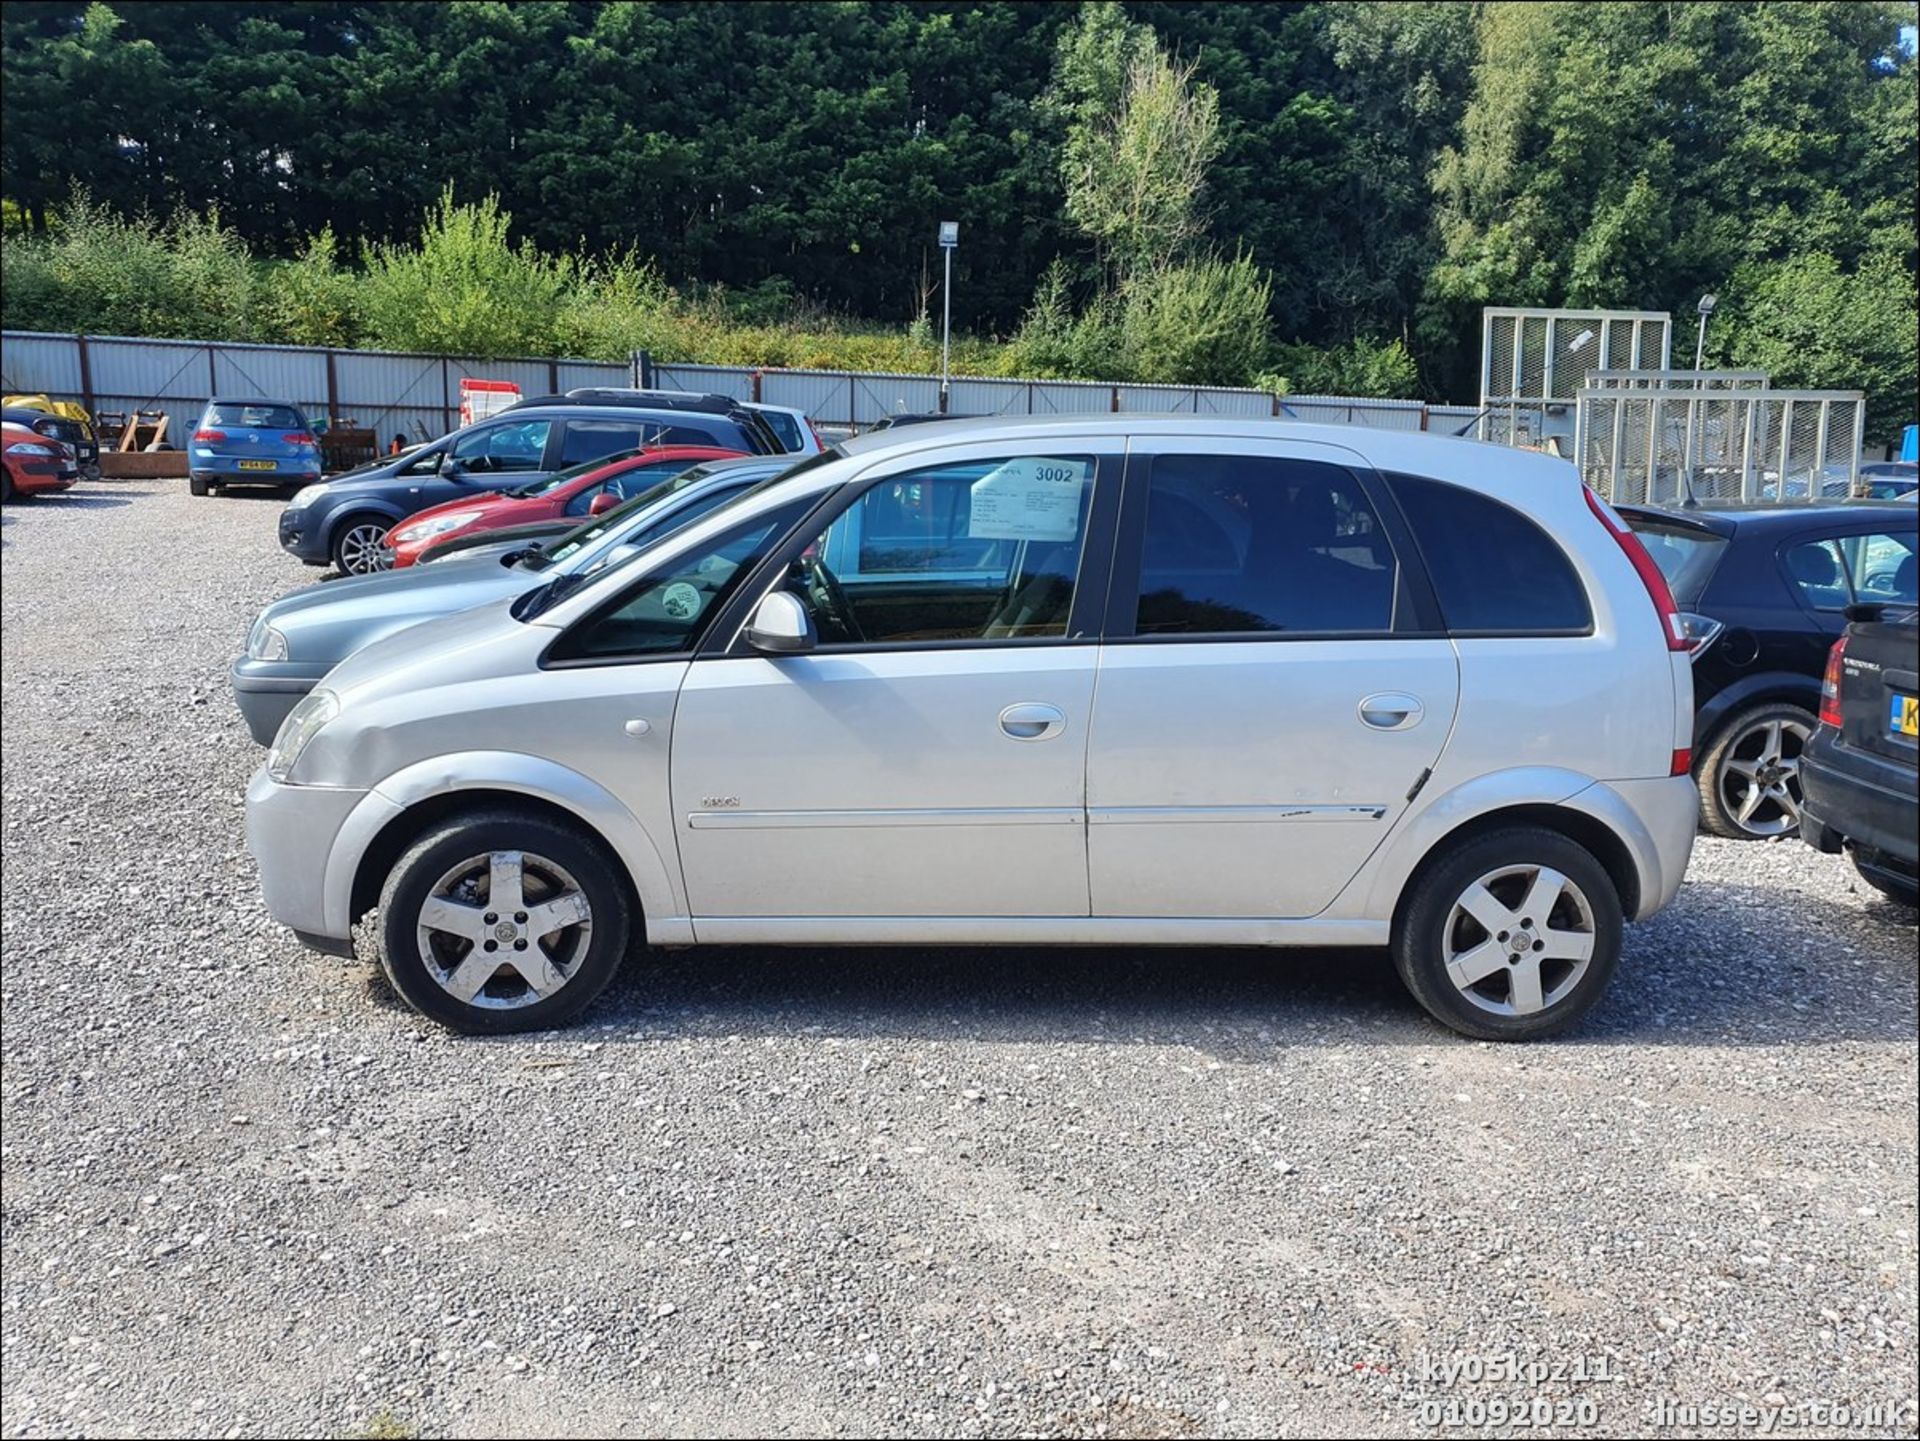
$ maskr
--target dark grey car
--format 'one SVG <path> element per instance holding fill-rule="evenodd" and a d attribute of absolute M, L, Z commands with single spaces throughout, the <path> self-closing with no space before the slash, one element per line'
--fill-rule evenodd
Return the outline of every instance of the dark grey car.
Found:
<path fill-rule="evenodd" d="M 508 542 L 432 565 L 344 578 L 296 590 L 265 608 L 250 629 L 246 654 L 233 663 L 231 679 L 236 701 L 256 742 L 270 745 L 285 715 L 334 665 L 365 645 L 414 624 L 516 594 L 571 576 L 584 576 L 616 564 L 794 465 L 796 457 L 785 454 L 709 462 L 678 474 L 535 551 Z"/>

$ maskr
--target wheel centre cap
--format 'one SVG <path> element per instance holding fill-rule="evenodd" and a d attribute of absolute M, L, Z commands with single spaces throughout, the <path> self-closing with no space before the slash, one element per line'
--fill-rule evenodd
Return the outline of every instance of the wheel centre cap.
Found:
<path fill-rule="evenodd" d="M 502 922 L 497 924 L 494 930 L 495 937 L 502 942 L 509 942 L 517 937 L 517 928 L 512 922 Z"/>

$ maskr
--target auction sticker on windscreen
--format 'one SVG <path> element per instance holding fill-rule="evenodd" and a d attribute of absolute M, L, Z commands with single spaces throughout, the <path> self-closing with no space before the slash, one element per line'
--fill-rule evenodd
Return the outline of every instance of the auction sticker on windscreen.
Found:
<path fill-rule="evenodd" d="M 1093 473 L 1091 460 L 1047 457 L 1023 457 L 1005 462 L 972 484 L 968 534 L 974 538 L 1027 540 L 1070 541 L 1076 538 L 1083 489 Z"/>

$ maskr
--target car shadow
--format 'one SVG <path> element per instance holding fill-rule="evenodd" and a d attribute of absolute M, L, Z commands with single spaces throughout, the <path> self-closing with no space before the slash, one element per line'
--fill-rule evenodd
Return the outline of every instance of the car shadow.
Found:
<path fill-rule="evenodd" d="M 110 494 L 92 490 L 73 490 L 32 496 L 19 503 L 39 508 L 90 510 L 123 507 L 131 504 L 134 497 L 123 494 Z"/>
<path fill-rule="evenodd" d="M 665 1038 L 811 1035 L 841 1039 L 1189 1045 L 1224 1060 L 1265 1060 L 1292 1046 L 1427 1044 L 1449 1036 L 1405 993 L 1385 950 L 1117 947 L 725 947 L 640 953 L 583 1021 L 596 1037 L 634 1043 Z M 1912 1040 L 1916 1023 L 1914 913 L 1875 899 L 1860 908 L 1748 886 L 1696 883 L 1667 912 L 1629 930 L 1625 954 L 1607 997 L 1555 1045 L 1686 1044 L 1765 1046 Z"/>

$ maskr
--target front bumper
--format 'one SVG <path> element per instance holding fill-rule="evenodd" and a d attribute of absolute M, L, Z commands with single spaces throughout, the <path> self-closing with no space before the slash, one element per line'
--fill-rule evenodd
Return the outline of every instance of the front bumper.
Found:
<path fill-rule="evenodd" d="M 278 523 L 278 537 L 282 548 L 308 565 L 321 566 L 329 565 L 331 558 L 327 549 L 324 525 L 311 507 L 296 510 L 290 507 L 281 513 Z"/>
<path fill-rule="evenodd" d="M 262 746 L 270 746 L 287 714 L 327 673 L 329 666 L 304 663 L 258 660 L 241 656 L 231 667 L 230 680 L 236 704 L 245 719 L 253 739 Z"/>
<path fill-rule="evenodd" d="M 80 478 L 80 469 L 75 465 L 67 462 L 30 460 L 13 462 L 8 468 L 16 491 L 24 495 L 51 493 L 67 490 Z"/>
<path fill-rule="evenodd" d="M 1920 858 L 1920 770 L 1839 743 L 1831 727 L 1821 727 L 1809 744 L 1799 765 L 1803 796 L 1801 836 L 1817 849 L 1833 854 L 1847 844 L 1897 862 L 1911 878 Z"/>
<path fill-rule="evenodd" d="M 328 918 L 326 900 L 327 868 L 341 828 L 367 795 L 368 791 L 279 784 L 261 767 L 248 787 L 246 806 L 247 845 L 259 868 L 263 895 L 272 918 L 294 930 L 306 943 L 337 951 L 341 943 L 351 943 L 351 921 L 343 915 Z"/>

